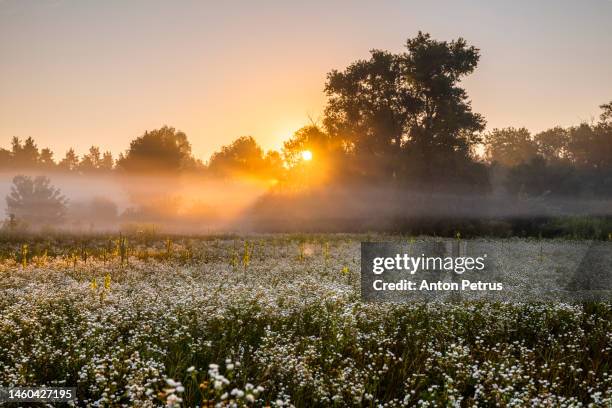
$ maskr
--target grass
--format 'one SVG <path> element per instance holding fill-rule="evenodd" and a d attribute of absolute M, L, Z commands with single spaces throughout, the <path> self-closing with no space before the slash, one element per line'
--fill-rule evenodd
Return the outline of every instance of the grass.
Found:
<path fill-rule="evenodd" d="M 483 303 L 443 304 L 363 303 L 359 297 L 359 241 L 381 237 L 340 235 L 278 235 L 150 238 L 140 241 L 137 236 L 119 237 L 58 237 L 46 242 L 4 241 L 0 266 L 0 384 L 4 386 L 76 385 L 80 406 L 297 406 L 580 406 L 609 406 L 612 402 L 612 378 L 610 367 L 612 347 L 612 306 L 604 302 L 580 305 Z"/>

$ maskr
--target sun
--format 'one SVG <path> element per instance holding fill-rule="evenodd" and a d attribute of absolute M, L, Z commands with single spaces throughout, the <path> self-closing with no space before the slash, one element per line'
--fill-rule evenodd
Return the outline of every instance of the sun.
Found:
<path fill-rule="evenodd" d="M 301 154 L 302 158 L 304 161 L 308 161 L 312 160 L 313 156 L 312 152 L 309 150 L 303 150 Z"/>

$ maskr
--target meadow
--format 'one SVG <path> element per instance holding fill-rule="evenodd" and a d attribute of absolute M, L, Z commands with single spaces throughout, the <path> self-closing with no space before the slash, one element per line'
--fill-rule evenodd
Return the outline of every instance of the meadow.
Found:
<path fill-rule="evenodd" d="M 47 234 L 42 238 L 20 236 L 0 238 L 0 386 L 76 386 L 79 406 L 147 407 L 164 406 L 267 406 L 324 407 L 551 406 L 612 406 L 612 306 L 609 302 L 580 304 L 479 302 L 449 303 L 364 303 L 360 298 L 360 240 L 407 240 L 401 236 L 328 234 L 168 237 L 145 232 L 130 236 L 75 236 Z"/>

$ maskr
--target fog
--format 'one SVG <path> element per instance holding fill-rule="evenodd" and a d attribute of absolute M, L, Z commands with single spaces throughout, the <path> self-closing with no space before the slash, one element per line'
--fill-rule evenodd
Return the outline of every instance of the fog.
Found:
<path fill-rule="evenodd" d="M 217 180 L 208 178 L 188 176 L 167 177 L 161 176 L 130 176 L 120 175 L 90 176 L 57 173 L 48 175 L 54 187 L 58 188 L 68 201 L 66 214 L 61 224 L 53 225 L 54 228 L 76 231 L 115 231 L 128 228 L 151 228 L 178 233 L 202 233 L 228 230 L 236 225 L 234 221 L 261 196 L 267 191 L 268 185 L 252 180 Z M 5 198 L 10 192 L 14 174 L 0 174 L 0 206 L 3 216 L 8 214 Z M 31 177 L 42 175 L 39 173 L 20 172 Z M 35 229 L 42 226 L 29 225 L 29 229 Z"/>
<path fill-rule="evenodd" d="M 202 234 L 219 232 L 364 231 L 420 231 L 423 225 L 432 228 L 438 226 L 452 228 L 456 220 L 495 220 L 547 218 L 579 215 L 610 216 L 612 209 L 611 201 L 581 198 L 537 197 L 526 198 L 512 197 L 502 192 L 471 194 L 448 193 L 439 188 L 428 192 L 409 191 L 389 185 L 343 187 L 330 185 L 288 191 L 272 184 L 246 178 L 219 179 L 190 175 L 167 177 L 111 175 L 91 176 L 57 173 L 48 176 L 55 187 L 59 188 L 68 201 L 66 214 L 62 223 L 52 226 L 57 229 L 83 232 L 133 230 L 148 228 L 175 233 Z M 2 213 L 8 215 L 4 198 L 9 193 L 13 174 L 2 174 L 0 178 L 0 190 Z M 44 226 L 31 225 L 27 228 L 35 230 Z"/>
<path fill-rule="evenodd" d="M 420 230 L 423 225 L 428 230 L 434 230 L 437 223 L 446 224 L 450 227 L 458 221 L 487 221 L 530 220 L 544 218 L 583 216 L 608 216 L 612 214 L 612 202 L 608 200 L 562 197 L 548 197 L 526 198 L 512 197 L 504 193 L 489 194 L 432 192 L 408 191 L 389 186 L 362 186 L 350 188 L 333 188 L 316 190 L 294 195 L 270 194 L 263 197 L 242 215 L 240 222 L 250 229 L 264 231 L 400 231 Z"/>

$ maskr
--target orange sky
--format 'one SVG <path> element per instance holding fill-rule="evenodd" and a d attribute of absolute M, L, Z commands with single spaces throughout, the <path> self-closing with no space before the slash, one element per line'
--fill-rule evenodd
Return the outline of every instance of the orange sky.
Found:
<path fill-rule="evenodd" d="M 612 0 L 521 2 L 457 1 L 415 2 L 406 1 L 360 2 L 249 2 L 220 5 L 212 2 L 112 1 L 107 2 L 0 0 L 0 146 L 8 146 L 12 136 L 34 137 L 41 146 L 50 146 L 60 157 L 72 145 L 81 154 L 93 143 L 117 153 L 127 148 L 130 140 L 148 130 L 167 124 L 187 132 L 196 156 L 206 160 L 213 151 L 242 135 L 253 135 L 266 149 L 279 148 L 295 129 L 320 116 L 325 100 L 322 92 L 326 73 L 334 68 L 342 69 L 353 60 L 366 57 L 371 47 L 399 51 L 405 39 L 423 29 L 438 39 L 451 39 L 462 36 L 482 51 L 481 63 L 476 73 L 465 82 L 475 111 L 485 115 L 489 127 L 526 126 L 534 132 L 557 124 L 566 126 L 597 117 L 597 106 L 612 99 Z"/>

